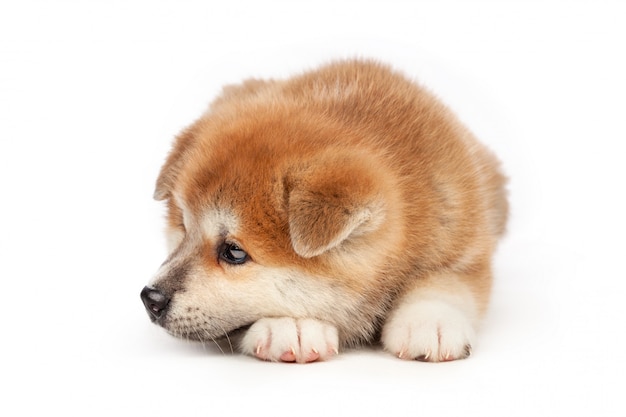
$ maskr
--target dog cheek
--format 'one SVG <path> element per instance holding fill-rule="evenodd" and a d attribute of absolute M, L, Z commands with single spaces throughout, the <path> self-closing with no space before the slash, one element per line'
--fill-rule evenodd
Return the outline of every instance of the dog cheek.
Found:
<path fill-rule="evenodd" d="M 181 243 L 185 235 L 184 231 L 177 228 L 169 228 L 166 232 L 166 246 L 168 254 L 172 254 Z"/>

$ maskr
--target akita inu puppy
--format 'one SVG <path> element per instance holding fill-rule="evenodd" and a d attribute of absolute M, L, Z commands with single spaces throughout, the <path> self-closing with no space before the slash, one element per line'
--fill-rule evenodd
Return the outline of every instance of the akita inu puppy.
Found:
<path fill-rule="evenodd" d="M 334 63 L 287 80 L 248 80 L 239 86 L 228 86 L 203 115 L 179 135 L 156 183 L 155 199 L 166 201 L 169 255 L 141 296 L 151 319 L 176 337 L 212 341 L 240 333 L 239 348 L 243 352 L 270 361 L 305 362 L 328 359 L 342 348 L 380 340 L 384 349 L 401 358 L 438 362 L 468 357 L 477 325 L 487 306 L 492 279 L 490 259 L 507 221 L 505 181 L 495 157 L 431 94 L 388 67 L 369 61 L 352 60 Z"/>

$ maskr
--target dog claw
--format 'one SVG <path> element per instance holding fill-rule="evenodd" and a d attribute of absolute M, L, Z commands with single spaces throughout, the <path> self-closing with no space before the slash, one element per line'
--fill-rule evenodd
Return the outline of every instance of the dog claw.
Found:
<path fill-rule="evenodd" d="M 318 350 L 312 347 L 311 352 L 305 360 L 306 363 L 314 362 L 320 360 L 320 355 Z"/>
<path fill-rule="evenodd" d="M 284 362 L 294 362 L 297 360 L 296 356 L 296 352 L 294 348 L 290 346 L 290 350 L 286 351 L 280 356 L 280 360 Z"/>
<path fill-rule="evenodd" d="M 294 319 L 287 317 L 283 318 L 268 318 L 259 320 L 251 326 L 241 342 L 241 350 L 262 360 L 274 362 L 301 363 L 314 362 L 324 360 L 338 353 L 337 330 L 330 325 L 311 319 Z"/>

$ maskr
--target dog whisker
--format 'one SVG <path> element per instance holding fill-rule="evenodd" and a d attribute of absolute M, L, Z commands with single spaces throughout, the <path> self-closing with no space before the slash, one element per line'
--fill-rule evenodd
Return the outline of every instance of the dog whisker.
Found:
<path fill-rule="evenodd" d="M 227 331 L 218 323 L 228 343 L 230 350 L 231 354 L 234 354 L 234 349 Z"/>
<path fill-rule="evenodd" d="M 200 329 L 205 336 L 208 336 L 206 337 L 201 337 L 200 332 L 196 329 L 194 330 L 199 340 L 205 348 L 206 350 L 206 346 L 204 345 L 204 341 L 208 339 L 207 338 L 211 340 L 215 346 L 219 349 L 223 356 L 224 352 L 219 344 L 207 329 Z"/>
<path fill-rule="evenodd" d="M 204 342 L 204 340 L 200 335 L 196 329 L 195 333 L 197 334 L 198 338 L 198 340 L 201 344 L 203 348 L 203 350 L 207 351 L 206 350 L 206 346 Z"/>
<path fill-rule="evenodd" d="M 205 329 L 203 329 L 204 334 L 210 338 L 210 339 L 213 343 L 218 348 L 222 355 L 226 354 L 225 353 L 219 344 L 213 336 Z M 199 335 L 198 335 L 199 337 L 201 336 Z"/>

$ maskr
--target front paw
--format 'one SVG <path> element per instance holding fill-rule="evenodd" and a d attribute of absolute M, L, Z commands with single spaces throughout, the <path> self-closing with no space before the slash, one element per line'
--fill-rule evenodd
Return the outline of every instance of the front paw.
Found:
<path fill-rule="evenodd" d="M 401 306 L 398 310 L 394 311 L 383 328 L 382 342 L 386 350 L 403 359 L 434 362 L 447 361 L 466 358 L 471 354 L 471 347 L 474 336 L 474 330 L 470 319 L 462 311 L 450 304 L 443 301 L 433 300 L 425 300 Z"/>
<path fill-rule="evenodd" d="M 297 319 L 286 317 L 282 318 L 267 318 L 261 319 L 254 323 L 246 333 L 241 343 L 242 352 L 263 360 L 274 361 L 306 363 L 321 360 L 325 360 L 338 353 L 338 333 L 336 327 L 324 322 L 312 319 Z"/>

